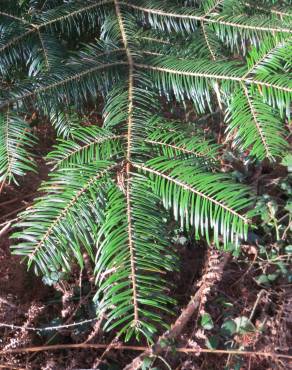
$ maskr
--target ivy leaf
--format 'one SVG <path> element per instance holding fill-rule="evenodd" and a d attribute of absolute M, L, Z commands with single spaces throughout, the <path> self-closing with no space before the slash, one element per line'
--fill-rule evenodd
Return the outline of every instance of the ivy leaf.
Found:
<path fill-rule="evenodd" d="M 292 154 L 287 154 L 282 160 L 281 164 L 287 167 L 288 167 L 288 172 L 292 172 Z"/>
<path fill-rule="evenodd" d="M 213 329 L 214 325 L 211 315 L 208 313 L 206 313 L 202 315 L 201 320 L 201 325 L 205 330 L 209 330 Z"/>
<path fill-rule="evenodd" d="M 223 335 L 229 337 L 235 334 L 236 332 L 237 327 L 235 322 L 232 320 L 228 320 L 224 322 L 221 327 L 221 331 Z"/>
<path fill-rule="evenodd" d="M 151 366 L 153 362 L 153 359 L 149 358 L 151 357 L 147 357 L 145 358 L 144 358 L 141 369 L 143 370 L 147 370 L 151 369 Z"/>
<path fill-rule="evenodd" d="M 240 316 L 242 317 L 238 317 L 233 320 L 236 325 L 236 333 L 241 334 L 243 334 L 256 331 L 255 330 L 255 328 L 251 321 L 245 316 Z"/>
<path fill-rule="evenodd" d="M 279 276 L 279 274 L 278 273 L 275 273 L 271 274 L 262 274 L 259 276 L 255 278 L 256 282 L 260 285 L 268 285 L 272 282 L 276 280 Z"/>
<path fill-rule="evenodd" d="M 208 348 L 214 350 L 218 347 L 219 341 L 218 336 L 212 336 L 208 338 L 207 337 L 205 343 L 207 347 Z"/>
<path fill-rule="evenodd" d="M 61 278 L 64 278 L 64 273 L 55 271 L 53 271 L 48 274 L 43 276 L 42 279 L 42 280 L 45 285 L 52 286 L 58 282 Z"/>
<path fill-rule="evenodd" d="M 285 211 L 286 209 L 291 215 L 292 213 L 292 201 L 291 201 L 287 202 L 287 203 L 285 207 Z"/>

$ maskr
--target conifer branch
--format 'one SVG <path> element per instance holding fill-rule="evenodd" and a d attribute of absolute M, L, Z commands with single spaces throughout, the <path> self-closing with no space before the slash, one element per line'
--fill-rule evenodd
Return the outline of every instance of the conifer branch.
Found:
<path fill-rule="evenodd" d="M 34 264 L 35 270 L 48 277 L 68 272 L 74 259 L 82 269 L 85 262 L 83 250 L 90 256 L 96 278 L 96 293 L 94 297 L 98 314 L 104 314 L 104 330 L 115 330 L 127 340 L 141 335 L 151 342 L 160 325 L 166 327 L 161 312 L 170 313 L 175 302 L 165 288 L 168 284 L 168 272 L 177 268 L 177 256 L 167 231 L 168 213 L 184 231 L 194 230 L 196 238 L 204 238 L 207 243 L 226 248 L 231 244 L 238 245 L 246 239 L 252 218 L 257 213 L 253 208 L 255 199 L 248 186 L 234 180 L 227 171 L 220 172 L 221 146 L 215 144 L 217 132 L 207 120 L 220 110 L 226 113 L 227 136 L 232 138 L 231 150 L 236 149 L 236 155 L 253 160 L 280 159 L 287 148 L 284 123 L 290 115 L 292 87 L 287 77 L 291 70 L 290 39 L 291 29 L 285 8 L 273 8 L 264 12 L 251 5 L 251 11 L 234 0 L 218 0 L 198 1 L 194 7 L 180 7 L 176 1 L 146 0 L 71 0 L 69 5 L 53 1 L 42 7 L 36 2 L 30 7 L 18 5 L 14 15 L 9 15 L 10 4 L 0 4 L 0 14 L 3 24 L 0 40 L 0 72 L 3 86 L 0 107 L 4 110 L 0 117 L 0 193 L 7 181 L 17 183 L 19 177 L 33 169 L 30 150 L 36 144 L 30 126 L 40 121 L 49 121 L 56 130 L 57 144 L 47 156 L 53 166 L 49 179 L 40 188 L 42 194 L 31 207 L 17 217 L 13 239 L 18 240 L 12 248 L 14 253 L 28 258 L 28 265 Z M 191 115 L 186 118 L 182 112 L 192 105 Z M 239 14 L 238 8 L 256 15 Z"/>
<path fill-rule="evenodd" d="M 215 62 L 216 58 L 215 54 L 212 48 L 207 34 L 205 24 L 203 20 L 202 23 L 202 29 L 203 33 L 206 43 L 207 46 L 210 52 L 211 57 Z"/>
<path fill-rule="evenodd" d="M 266 139 L 260 124 L 257 118 L 257 114 L 253 105 L 251 98 L 250 98 L 248 90 L 244 84 L 241 84 L 243 90 L 249 106 L 250 107 L 250 111 L 252 115 L 254 123 L 260 136 L 262 142 L 265 149 L 266 154 L 267 158 L 272 158 Z"/>
<path fill-rule="evenodd" d="M 24 100 L 33 97 L 37 96 L 37 95 L 48 91 L 55 88 L 60 87 L 70 82 L 78 80 L 86 76 L 95 72 L 109 68 L 123 65 L 127 65 L 127 62 L 121 61 L 105 64 L 99 64 L 93 67 L 87 69 L 79 73 L 77 73 L 71 76 L 61 80 L 45 86 L 37 88 L 32 91 L 15 98 L 9 99 L 0 105 L 0 109 L 4 108 L 8 106 L 21 100 Z M 109 53 L 103 53 L 104 55 Z M 115 52 L 117 51 L 112 51 Z"/>
<path fill-rule="evenodd" d="M 83 13 L 84 12 L 91 10 L 99 6 L 104 5 L 111 3 L 113 3 L 113 0 L 102 0 L 84 7 L 62 16 L 46 22 L 44 22 L 39 25 L 35 25 L 35 27 L 39 30 L 55 23 L 60 22 L 68 18 L 70 18 Z"/>
<path fill-rule="evenodd" d="M 281 33 L 285 33 L 292 34 L 292 29 L 284 27 L 283 28 L 277 27 L 269 27 L 252 25 L 244 24 L 233 22 L 226 21 L 219 18 L 214 19 L 209 17 L 210 18 L 205 18 L 205 15 L 186 14 L 182 13 L 168 12 L 160 9 L 150 8 L 144 7 L 129 3 L 125 2 L 120 2 L 120 4 L 129 7 L 133 9 L 138 10 L 143 13 L 146 13 L 173 18 L 200 21 L 198 22 L 204 21 L 212 24 L 216 24 L 228 26 L 236 28 L 257 31 L 262 32 Z"/>
<path fill-rule="evenodd" d="M 60 223 L 62 219 L 64 219 L 70 210 L 84 193 L 88 191 L 90 188 L 96 181 L 104 176 L 119 165 L 115 164 L 106 169 L 99 172 L 94 176 L 90 178 L 88 182 L 75 194 L 67 205 L 53 221 L 49 226 L 46 232 L 34 249 L 28 256 L 28 265 L 30 265 L 36 256 L 40 251 L 43 247 L 46 241 L 50 236 L 53 232 L 55 227 Z"/>
<path fill-rule="evenodd" d="M 131 264 L 131 277 L 133 292 L 133 297 L 134 319 L 133 326 L 135 327 L 139 322 L 137 291 L 137 282 L 135 260 L 135 250 L 133 236 L 132 214 L 131 191 L 131 160 L 132 142 L 133 118 L 134 100 L 133 96 L 134 82 L 134 61 L 129 46 L 120 7 L 120 3 L 116 0 L 114 0 L 115 8 L 124 47 L 126 51 L 129 71 L 128 72 L 129 77 L 128 86 L 128 115 L 127 124 L 128 128 L 127 133 L 126 164 L 126 195 L 127 209 L 128 231 L 128 240 L 130 252 Z"/>
<path fill-rule="evenodd" d="M 292 17 L 292 12 L 288 12 L 280 10 L 275 8 L 267 9 L 263 7 L 255 5 L 256 4 L 245 3 L 245 7 L 246 6 L 250 8 L 254 8 L 261 11 L 268 11 L 272 14 L 274 14 L 280 16 L 281 18 L 284 17 Z"/>
<path fill-rule="evenodd" d="M 291 93 L 292 92 L 292 88 L 287 87 L 278 85 L 271 83 L 266 82 L 255 79 L 244 77 L 246 76 L 238 77 L 232 76 L 207 73 L 182 71 L 183 70 L 177 70 L 173 68 L 167 68 L 150 65 L 145 64 L 135 63 L 135 67 L 143 69 L 151 70 L 155 71 L 168 73 L 178 75 L 192 77 L 199 77 L 220 80 L 243 82 L 249 85 L 256 85 L 268 87 L 274 89 L 283 91 Z"/>
<path fill-rule="evenodd" d="M 1 15 L 12 19 L 17 21 L 21 21 L 20 22 L 28 24 L 28 22 L 24 19 L 8 13 L 1 11 L 0 12 L 0 17 Z"/>
<path fill-rule="evenodd" d="M 257 67 L 265 60 L 268 59 L 269 56 L 273 54 L 274 51 L 281 47 L 285 45 L 285 41 L 282 41 L 284 40 L 279 40 L 273 48 L 268 50 L 267 51 L 263 56 L 256 61 L 256 63 L 251 66 L 244 75 L 243 78 L 243 79 L 248 78 L 248 76 L 255 72 Z M 291 39 L 287 39 L 289 40 L 285 40 L 288 41 Z"/>
<path fill-rule="evenodd" d="M 41 29 L 58 22 L 63 21 L 68 18 L 70 18 L 89 10 L 96 8 L 98 6 L 107 4 L 113 2 L 113 0 L 102 0 L 98 2 L 93 4 L 89 5 L 60 17 L 58 17 L 55 19 L 39 24 L 30 24 L 26 21 L 31 28 L 26 31 L 25 33 L 10 40 L 7 44 L 0 48 L 0 53 L 23 39 L 27 36 L 36 32 L 39 32 Z M 4 14 L 7 15 L 8 17 L 8 14 Z M 23 21 L 25 20 L 20 19 Z"/>
<path fill-rule="evenodd" d="M 186 154 L 192 154 L 196 156 L 203 157 L 204 157 L 204 153 L 199 153 L 195 150 L 186 149 L 185 147 L 172 144 L 160 141 L 146 139 L 145 142 L 155 145 L 168 147 L 174 150 L 176 150 Z"/>
<path fill-rule="evenodd" d="M 46 67 L 47 71 L 48 70 L 50 69 L 50 65 L 48 56 L 46 48 L 40 31 L 39 32 L 39 28 L 37 31 L 39 38 L 41 46 L 43 51 Z"/>
<path fill-rule="evenodd" d="M 141 165 L 137 163 L 132 164 L 136 168 L 146 172 L 151 173 L 157 176 L 165 179 L 172 183 L 177 185 L 182 188 L 203 198 L 204 198 L 215 205 L 216 205 L 224 209 L 228 212 L 239 218 L 245 223 L 250 223 L 250 220 L 235 211 L 224 204 L 224 203 L 220 202 L 213 198 L 197 190 L 191 186 L 172 177 L 162 172 L 153 169 L 144 165 Z"/>

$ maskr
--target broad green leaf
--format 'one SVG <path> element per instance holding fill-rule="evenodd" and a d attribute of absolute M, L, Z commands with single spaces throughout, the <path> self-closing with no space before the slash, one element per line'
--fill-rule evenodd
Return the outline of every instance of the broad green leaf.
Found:
<path fill-rule="evenodd" d="M 201 317 L 201 318 L 200 322 L 202 327 L 207 330 L 209 330 L 213 329 L 214 325 L 211 315 L 208 313 L 204 313 Z"/>
<path fill-rule="evenodd" d="M 227 320 L 222 324 L 221 329 L 222 334 L 229 337 L 236 333 L 237 329 L 237 327 L 236 323 L 232 320 Z"/>
<path fill-rule="evenodd" d="M 254 326 L 248 318 L 244 316 L 240 316 L 242 317 L 238 317 L 233 320 L 236 325 L 236 332 L 240 334 L 243 334 L 256 331 Z"/>

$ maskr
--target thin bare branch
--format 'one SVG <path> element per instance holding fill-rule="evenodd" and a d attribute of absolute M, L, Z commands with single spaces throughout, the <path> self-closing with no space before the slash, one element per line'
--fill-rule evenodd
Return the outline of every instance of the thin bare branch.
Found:
<path fill-rule="evenodd" d="M 0 327 L 3 327 L 8 328 L 12 330 L 20 330 L 38 332 L 52 331 L 56 331 L 62 329 L 68 329 L 73 327 L 82 326 L 82 325 L 94 322 L 98 320 L 98 318 L 92 318 L 94 319 L 90 319 L 77 322 L 69 324 L 60 325 L 56 326 L 40 327 L 20 326 L 12 324 L 2 323 L 0 323 Z"/>
<path fill-rule="evenodd" d="M 2 356 L 13 353 L 31 353 L 49 351 L 56 351 L 66 349 L 106 349 L 108 346 L 108 344 L 102 344 L 79 343 L 75 344 L 61 344 L 41 346 L 31 347 L 26 347 L 14 349 L 10 349 L 6 351 L 0 351 L 0 356 Z M 232 355 L 247 356 L 258 356 L 268 358 L 280 358 L 290 360 L 292 360 L 292 356 L 290 355 L 281 354 L 269 352 L 253 351 L 229 350 L 214 350 L 201 348 L 200 350 L 191 348 L 177 347 L 179 348 L 174 348 L 176 352 L 183 353 L 205 353 L 217 355 L 227 355 L 231 353 Z M 111 346 L 111 350 L 130 351 L 136 351 L 141 352 L 149 349 L 150 348 L 145 346 L 123 345 L 119 343 Z M 169 350 L 169 347 L 165 347 L 163 350 L 164 352 Z"/>

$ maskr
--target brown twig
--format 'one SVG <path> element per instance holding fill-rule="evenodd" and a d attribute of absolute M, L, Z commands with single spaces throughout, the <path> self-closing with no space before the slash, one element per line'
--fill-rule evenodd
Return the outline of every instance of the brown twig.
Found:
<path fill-rule="evenodd" d="M 281 238 L 281 240 L 285 240 L 286 238 L 286 236 L 289 230 L 292 226 L 292 221 L 290 220 L 288 225 L 286 229 L 285 229 Z"/>
<path fill-rule="evenodd" d="M 25 368 L 19 367 L 15 365 L 11 364 L 0 364 L 0 368 L 2 368 L 8 370 L 8 369 L 15 370 L 26 370 Z"/>
<path fill-rule="evenodd" d="M 6 233 L 6 231 L 7 233 L 11 225 L 11 222 L 9 222 L 5 224 L 3 228 L 0 229 L 0 237 Z"/>
<path fill-rule="evenodd" d="M 5 184 L 5 179 L 4 179 L 1 184 L 0 187 L 0 194 L 1 194 Z"/>
<path fill-rule="evenodd" d="M 253 259 L 249 265 L 248 269 L 241 275 L 239 279 L 234 282 L 231 286 L 232 287 L 238 284 L 243 280 L 245 276 L 247 276 L 252 269 L 257 260 L 258 254 L 258 252 L 256 248 L 255 251 L 256 252 Z"/>
<path fill-rule="evenodd" d="M 6 219 L 12 215 L 13 215 L 19 212 L 28 208 L 28 205 L 26 205 L 21 207 L 17 209 L 16 209 L 9 213 L 0 217 L 1 221 L 2 220 Z"/>
<path fill-rule="evenodd" d="M 15 353 L 26 353 L 50 351 L 55 351 L 65 349 L 106 349 L 108 346 L 108 344 L 101 344 L 79 343 L 77 344 L 61 344 L 41 346 L 31 347 L 27 347 L 14 349 L 10 349 L 6 351 L 0 351 L 0 356 Z M 290 355 L 280 354 L 269 352 L 252 351 L 230 350 L 216 350 L 200 348 L 200 350 L 192 348 L 179 347 L 175 348 L 176 352 L 181 353 L 208 353 L 218 355 L 225 355 L 229 354 L 245 356 L 258 356 L 276 358 L 281 358 L 285 359 L 292 360 L 292 356 Z M 119 350 L 136 351 L 140 352 L 149 350 L 150 348 L 146 346 L 122 345 L 118 343 L 118 344 L 111 346 L 111 349 Z M 161 351 L 166 351 L 170 349 L 168 347 L 164 347 Z"/>
<path fill-rule="evenodd" d="M 12 330 L 21 330 L 37 332 L 53 331 L 57 331 L 63 329 L 69 329 L 77 327 L 85 324 L 92 323 L 98 319 L 96 318 L 92 318 L 94 319 L 81 320 L 83 321 L 75 322 L 70 324 L 58 325 L 57 326 L 39 327 L 26 326 L 22 325 L 22 326 L 11 324 L 4 323 L 0 322 L 0 327 L 3 327 L 8 328 Z M 0 299 L 0 303 L 2 301 L 1 297 Z"/>
<path fill-rule="evenodd" d="M 26 320 L 22 326 L 17 327 L 18 330 L 2 350 L 3 351 L 9 350 L 10 348 L 14 348 L 18 345 L 27 345 L 30 341 L 30 335 L 28 330 L 26 329 L 28 328 L 36 321 L 44 309 L 44 306 L 41 305 L 34 302 L 33 302 L 29 308 L 26 314 L 27 319 Z M 7 324 L 2 324 L 3 326 Z"/>
<path fill-rule="evenodd" d="M 83 343 L 87 343 L 89 342 L 100 333 L 101 327 L 102 322 L 105 316 L 103 315 L 105 314 L 101 314 L 99 318 L 97 319 L 92 331 L 91 332 L 88 336 Z"/>
<path fill-rule="evenodd" d="M 0 305 L 1 303 L 6 305 L 14 309 L 17 309 L 17 306 L 14 304 L 8 301 L 7 299 L 0 297 Z"/>
<path fill-rule="evenodd" d="M 177 338 L 196 311 L 200 311 L 201 304 L 205 303 L 207 294 L 208 294 L 212 286 L 220 280 L 223 273 L 223 269 L 229 258 L 229 254 L 224 254 L 221 262 L 219 262 L 219 252 L 214 250 L 210 250 L 208 260 L 207 260 L 205 272 L 201 278 L 200 287 L 191 299 L 186 307 L 169 330 L 162 335 L 158 340 L 155 345 L 147 349 L 123 369 L 126 370 L 136 370 L 140 368 L 145 358 L 158 356 L 162 351 L 163 353 L 167 341 Z"/>
<path fill-rule="evenodd" d="M 32 197 L 32 196 L 34 197 L 38 195 L 38 192 L 35 192 L 27 194 L 20 198 L 17 198 L 17 197 L 0 203 L 0 207 L 5 206 L 9 204 L 17 202 L 21 202 L 28 198 Z"/>
<path fill-rule="evenodd" d="M 251 312 L 249 317 L 249 321 L 251 322 L 253 318 L 255 311 L 263 295 L 268 293 L 265 289 L 261 289 L 263 290 L 260 290 L 257 296 L 257 298 L 254 304 Z M 232 356 L 232 354 L 229 354 L 227 359 L 226 366 L 227 368 L 229 364 Z M 235 340 L 232 340 L 231 345 L 231 349 L 234 346 L 235 342 Z M 234 285 L 233 283 L 232 287 Z"/>
<path fill-rule="evenodd" d="M 70 316 L 65 322 L 65 325 L 68 325 L 72 320 L 82 304 L 89 298 L 92 293 L 92 289 L 90 289 L 89 293 L 80 301 L 78 302 L 77 306 L 74 311 Z M 57 336 L 58 332 L 56 332 L 46 341 L 45 345 L 47 345 Z M 29 360 L 32 360 L 33 356 L 34 358 L 35 353 L 33 353 L 29 358 Z M 1 351 L 0 354 L 1 356 Z M 33 350 L 32 352 L 34 352 Z"/>
<path fill-rule="evenodd" d="M 6 225 L 19 220 L 19 217 L 17 217 L 6 221 L 2 223 L 0 223 L 1 228 L 2 227 L 6 226 Z"/>
<path fill-rule="evenodd" d="M 115 349 L 114 347 L 118 344 L 118 342 L 120 334 L 119 334 L 111 341 L 112 342 L 108 344 L 106 348 L 101 355 L 97 358 L 95 360 L 92 366 L 93 366 L 93 369 L 96 369 L 102 363 L 105 356 L 109 353 L 112 348 Z"/>

